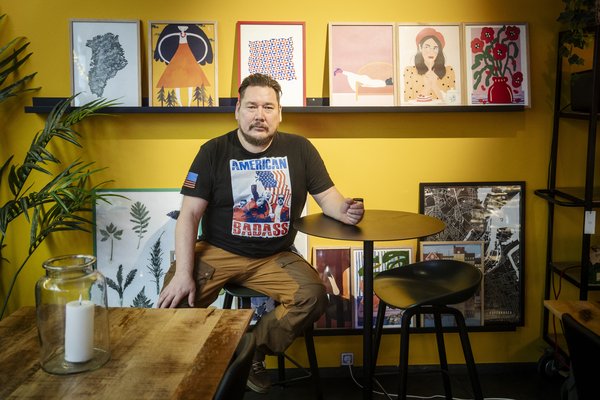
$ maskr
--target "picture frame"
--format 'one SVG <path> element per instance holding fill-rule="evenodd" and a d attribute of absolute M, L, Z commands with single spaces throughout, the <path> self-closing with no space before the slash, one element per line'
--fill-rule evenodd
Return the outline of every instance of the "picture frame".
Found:
<path fill-rule="evenodd" d="M 446 229 L 439 233 L 423 238 L 424 241 L 484 241 L 484 325 L 505 324 L 524 326 L 524 279 L 525 185 L 525 181 L 498 181 L 489 182 L 420 183 L 419 194 L 419 212 L 442 220 L 446 225 Z"/>
<path fill-rule="evenodd" d="M 484 270 L 483 256 L 484 254 L 484 241 L 420 241 L 420 261 L 435 260 L 455 260 L 470 263 L 477 267 L 483 274 Z M 483 283 L 472 298 L 462 303 L 452 305 L 452 307 L 458 309 L 464 315 L 466 326 L 482 326 L 484 322 L 484 286 Z M 421 326 L 426 327 L 434 327 L 433 314 L 421 314 Z M 442 325 L 446 327 L 456 326 L 456 322 L 453 316 L 445 314 L 442 317 Z"/>
<path fill-rule="evenodd" d="M 364 252 L 363 248 L 352 248 L 351 273 L 353 321 L 355 329 L 362 329 L 364 324 L 363 301 L 364 296 L 363 289 L 362 269 L 364 262 Z M 373 272 L 374 278 L 379 273 L 386 270 L 407 265 L 413 262 L 413 247 L 379 247 L 374 249 L 373 256 Z M 384 324 L 384 328 L 400 327 L 403 310 L 388 307 L 385 314 Z M 375 323 L 378 312 L 379 298 L 373 293 L 373 320 Z M 414 317 L 411 321 L 411 325 L 416 326 Z"/>
<path fill-rule="evenodd" d="M 463 104 L 462 59 L 462 24 L 398 24 L 397 28 L 398 58 L 398 69 L 397 73 L 399 85 L 398 95 L 398 104 L 402 106 L 438 106 L 459 105 Z M 426 72 L 432 72 L 437 75 L 433 85 Z"/>
<path fill-rule="evenodd" d="M 238 49 L 238 76 L 240 85 L 244 78 L 253 73 L 262 73 L 270 76 L 280 84 L 282 91 L 280 102 L 281 106 L 297 106 L 301 107 L 306 105 L 306 72 L 305 59 L 306 55 L 305 22 L 301 21 L 238 21 L 236 26 Z"/>
<path fill-rule="evenodd" d="M 94 255 L 97 259 L 97 268 L 105 276 L 108 286 L 107 297 L 109 307 L 120 307 L 155 308 L 165 275 L 175 260 L 175 226 L 182 200 L 180 189 L 171 188 L 159 189 L 102 189 L 97 191 L 111 196 L 110 203 L 98 201 L 93 210 L 94 225 L 93 238 Z M 225 291 L 221 291 L 217 299 L 211 305 L 222 309 Z"/>
<path fill-rule="evenodd" d="M 330 106 L 395 106 L 397 97 L 396 50 L 396 23 L 344 23 L 330 22 L 328 26 L 329 88 L 329 96 Z"/>
<path fill-rule="evenodd" d="M 149 21 L 148 25 L 149 99 L 149 107 L 215 107 L 219 106 L 218 82 L 217 21 Z"/>
<path fill-rule="evenodd" d="M 351 289 L 351 251 L 350 247 L 313 247 L 311 263 L 318 273 L 326 288 L 329 304 L 325 312 L 315 323 L 315 328 L 319 329 L 328 328 L 352 328 L 352 307 L 353 303 Z"/>
<path fill-rule="evenodd" d="M 519 105 L 530 107 L 529 51 L 528 44 L 528 23 L 499 23 L 479 24 L 464 24 L 465 61 L 467 96 L 467 104 L 480 106 L 491 105 Z"/>
<path fill-rule="evenodd" d="M 70 37 L 71 94 L 78 95 L 73 99 L 72 106 L 80 106 L 94 100 L 102 98 L 117 100 L 118 106 L 141 106 L 141 75 L 140 20 L 77 19 L 71 19 L 69 23 Z"/>

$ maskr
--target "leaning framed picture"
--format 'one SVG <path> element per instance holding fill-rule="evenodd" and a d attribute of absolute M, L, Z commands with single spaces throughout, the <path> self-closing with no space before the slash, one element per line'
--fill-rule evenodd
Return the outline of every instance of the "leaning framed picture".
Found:
<path fill-rule="evenodd" d="M 213 21 L 194 22 L 164 21 L 149 21 L 149 50 L 148 54 L 149 64 L 149 105 L 156 107 L 215 107 L 219 105 L 218 90 L 217 45 L 217 23 Z"/>
<path fill-rule="evenodd" d="M 100 202 L 95 205 L 94 212 L 95 229 L 93 234 L 94 252 L 97 259 L 97 268 L 106 277 L 108 288 L 108 305 L 115 307 L 128 307 L 151 308 L 156 307 L 159 293 L 162 288 L 165 275 L 175 260 L 175 226 L 181 205 L 182 197 L 178 189 L 114 189 L 99 191 L 111 195 L 110 203 Z M 223 305 L 224 292 L 212 305 L 219 307 Z"/>
<path fill-rule="evenodd" d="M 364 311 L 363 300 L 365 295 L 364 291 L 363 278 L 364 252 L 362 248 L 352 248 L 351 268 L 353 312 L 354 327 L 361 330 L 364 326 Z M 374 277 L 381 272 L 390 269 L 404 266 L 413 262 L 413 251 L 412 247 L 385 247 L 374 249 L 373 258 L 373 273 Z M 403 310 L 388 307 L 385 314 L 384 325 L 385 328 L 396 327 L 400 327 Z M 373 293 L 373 316 L 375 322 L 378 311 L 379 298 Z M 415 325 L 412 319 L 411 324 Z"/>
<path fill-rule="evenodd" d="M 107 20 L 73 19 L 70 23 L 71 81 L 72 94 L 78 94 L 73 101 L 73 106 L 79 106 L 100 98 L 113 99 L 117 101 L 119 106 L 141 106 L 140 20 Z"/>
<path fill-rule="evenodd" d="M 483 261 L 484 241 L 420 241 L 420 261 L 435 260 L 455 260 L 469 263 L 475 265 L 483 274 L 484 268 Z M 459 304 L 452 305 L 452 307 L 458 309 L 464 316 L 466 325 L 471 326 L 479 326 L 483 325 L 484 307 L 484 285 L 482 285 L 471 299 Z M 421 326 L 426 327 L 434 327 L 433 314 L 423 314 L 421 320 Z M 442 316 L 442 326 L 456 326 L 456 322 L 454 318 L 446 314 Z"/>
<path fill-rule="evenodd" d="M 238 58 L 239 64 L 239 84 L 247 76 L 254 73 L 262 73 L 270 76 L 280 84 L 282 91 L 280 102 L 282 106 L 306 106 L 305 59 L 305 22 L 251 21 L 237 21 Z"/>
<path fill-rule="evenodd" d="M 329 304 L 324 314 L 315 323 L 315 328 L 352 328 L 352 307 L 350 269 L 351 263 L 350 261 L 351 251 L 350 247 L 314 247 L 312 253 L 312 264 L 318 272 L 321 279 L 326 288 Z"/>
<path fill-rule="evenodd" d="M 464 24 L 466 80 L 467 84 L 467 105 L 515 105 L 530 106 L 529 50 L 528 46 L 528 25 L 524 23 L 511 23 L 501 24 L 496 23 L 492 24 Z"/>
<path fill-rule="evenodd" d="M 394 106 L 397 92 L 396 69 L 395 23 L 331 23 L 329 25 L 329 94 L 331 106 Z"/>
<path fill-rule="evenodd" d="M 398 69 L 399 93 L 399 104 L 403 106 L 421 106 L 458 105 L 462 104 L 461 29 L 461 24 L 433 25 L 415 25 L 399 24 L 397 28 L 398 38 Z"/>
<path fill-rule="evenodd" d="M 446 225 L 446 229 L 439 233 L 422 239 L 426 241 L 482 241 L 484 245 L 483 259 L 484 267 L 484 325 L 490 325 L 498 323 L 522 326 L 524 322 L 524 276 L 525 182 L 519 181 L 508 182 L 467 182 L 445 183 L 420 183 L 420 213 L 441 219 Z"/>

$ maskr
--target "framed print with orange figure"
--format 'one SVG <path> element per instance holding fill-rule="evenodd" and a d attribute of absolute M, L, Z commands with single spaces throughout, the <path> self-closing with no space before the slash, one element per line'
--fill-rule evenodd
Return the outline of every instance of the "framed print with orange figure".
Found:
<path fill-rule="evenodd" d="M 460 24 L 418 25 L 399 24 L 397 28 L 398 34 L 398 68 L 399 92 L 399 105 L 404 106 L 435 106 L 458 105 L 462 104 L 461 53 L 461 28 Z"/>
<path fill-rule="evenodd" d="M 464 24 L 465 45 L 467 92 L 467 105 L 515 105 L 530 106 L 530 89 L 528 45 L 528 26 L 524 23 L 495 23 L 491 24 Z"/>
<path fill-rule="evenodd" d="M 217 22 L 177 22 L 149 21 L 149 105 L 155 107 L 218 107 L 217 46 Z"/>
<path fill-rule="evenodd" d="M 395 23 L 329 23 L 329 92 L 331 106 L 396 106 L 396 99 L 397 87 L 395 73 L 396 68 Z"/>
<path fill-rule="evenodd" d="M 260 73 L 268 75 L 274 79 L 280 84 L 282 91 L 280 102 L 282 106 L 306 106 L 305 79 L 305 22 L 255 21 L 237 21 L 237 30 L 239 70 L 239 84 L 247 76 L 254 73 Z"/>

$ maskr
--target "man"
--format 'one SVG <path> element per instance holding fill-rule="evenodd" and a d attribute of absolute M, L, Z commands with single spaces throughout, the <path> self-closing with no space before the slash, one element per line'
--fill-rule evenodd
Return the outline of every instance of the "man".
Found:
<path fill-rule="evenodd" d="M 364 213 L 363 203 L 343 198 L 334 185 L 317 151 L 308 140 L 300 136 L 277 132 L 282 118 L 280 100 L 281 90 L 278 83 L 267 75 L 253 74 L 244 79 L 239 89 L 239 100 L 234 111 L 239 128 L 222 136 L 210 140 L 202 146 L 193 162 L 182 189 L 183 199 L 175 233 L 176 268 L 170 268 L 158 301 L 158 307 L 195 306 L 204 307 L 212 303 L 225 283 L 233 282 L 264 293 L 280 304 L 272 312 L 265 314 L 254 328 L 257 348 L 248 384 L 252 390 L 263 393 L 268 391 L 270 383 L 264 367 L 265 355 L 283 352 L 297 336 L 318 319 L 327 306 L 326 291 L 317 271 L 300 256 L 292 251 L 295 234 L 292 224 L 293 219 L 299 217 L 309 192 L 325 214 L 347 224 L 358 224 Z M 234 207 L 248 199 L 278 198 L 281 194 L 290 211 L 279 220 L 234 217 Z M 202 223 L 203 241 L 196 242 L 200 219 Z M 245 205 L 250 209 L 257 206 L 252 199 Z"/>

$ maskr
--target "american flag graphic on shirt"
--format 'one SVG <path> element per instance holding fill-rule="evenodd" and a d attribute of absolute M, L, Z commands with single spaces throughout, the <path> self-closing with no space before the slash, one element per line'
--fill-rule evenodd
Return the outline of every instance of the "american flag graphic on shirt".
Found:
<path fill-rule="evenodd" d="M 195 189 L 196 185 L 197 177 L 198 179 L 198 173 L 188 172 L 188 174 L 184 182 L 183 186 L 188 188 Z"/>

